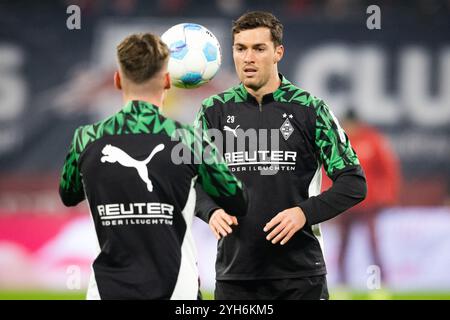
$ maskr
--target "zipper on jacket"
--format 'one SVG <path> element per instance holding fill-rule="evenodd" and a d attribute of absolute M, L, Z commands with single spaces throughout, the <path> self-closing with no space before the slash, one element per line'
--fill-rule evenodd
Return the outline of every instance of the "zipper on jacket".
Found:
<path fill-rule="evenodd" d="M 257 122 L 257 130 L 259 131 L 260 127 L 261 129 L 262 123 L 262 101 L 260 102 L 258 102 L 259 110 Z"/>

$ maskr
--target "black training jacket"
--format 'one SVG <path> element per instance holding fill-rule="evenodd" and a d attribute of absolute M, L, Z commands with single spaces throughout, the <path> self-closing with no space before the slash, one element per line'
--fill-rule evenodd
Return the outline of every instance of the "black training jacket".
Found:
<path fill-rule="evenodd" d="M 363 200 L 366 194 L 366 183 L 363 171 L 346 135 L 326 103 L 294 85 L 280 74 L 281 84 L 276 91 L 263 97 L 261 105 L 241 84 L 220 94 L 212 96 L 204 101 L 196 120 L 196 127 L 207 131 L 211 138 L 219 146 L 230 169 L 248 188 L 249 206 L 247 216 L 238 217 L 239 225 L 233 228 L 233 232 L 219 241 L 216 265 L 216 280 L 238 280 L 291 278 L 326 274 L 319 223 L 330 219 Z M 273 244 L 264 238 L 268 235 L 263 231 L 264 225 L 280 212 L 298 205 L 305 213 L 308 223 L 284 245 Z M 213 210 L 221 207 L 199 189 L 195 213 L 207 223 Z M 321 167 L 333 181 L 333 186 L 321 194 Z M 225 210 L 232 215 L 237 215 L 233 210 Z"/>

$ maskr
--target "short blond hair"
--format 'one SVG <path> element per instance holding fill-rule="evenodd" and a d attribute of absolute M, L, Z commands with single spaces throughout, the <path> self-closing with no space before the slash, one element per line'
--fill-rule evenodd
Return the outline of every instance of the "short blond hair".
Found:
<path fill-rule="evenodd" d="M 117 55 L 119 64 L 122 71 L 127 78 L 136 84 L 140 84 L 150 79 L 159 71 L 160 71 L 167 61 L 170 53 L 169 49 L 165 43 L 161 40 L 159 36 L 148 33 L 144 33 L 140 34 L 134 34 L 127 37 L 117 46 Z"/>

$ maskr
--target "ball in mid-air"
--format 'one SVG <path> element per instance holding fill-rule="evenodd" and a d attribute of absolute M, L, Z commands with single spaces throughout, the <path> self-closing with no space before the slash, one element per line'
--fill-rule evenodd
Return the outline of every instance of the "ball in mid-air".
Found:
<path fill-rule="evenodd" d="M 160 38 L 166 43 L 170 50 L 169 66 L 168 67 L 171 79 L 173 85 L 180 88 L 196 88 L 210 81 L 217 73 L 221 64 L 221 50 L 220 45 L 213 33 L 206 28 L 198 24 L 190 23 L 183 23 L 174 26 L 167 30 Z"/>

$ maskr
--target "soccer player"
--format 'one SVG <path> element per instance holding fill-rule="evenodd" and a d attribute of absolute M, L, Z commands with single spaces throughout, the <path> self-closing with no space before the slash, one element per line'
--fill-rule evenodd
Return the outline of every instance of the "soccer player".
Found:
<path fill-rule="evenodd" d="M 194 187 L 195 181 L 201 185 L 204 191 L 222 207 L 239 215 L 246 213 L 246 196 L 241 182 L 232 175 L 214 145 L 194 134 L 193 128 L 182 125 L 163 116 L 160 111 L 166 90 L 170 88 L 170 78 L 167 70 L 169 50 L 159 37 L 148 33 L 131 35 L 117 46 L 119 68 L 114 77 L 114 85 L 123 92 L 124 107 L 111 117 L 94 124 L 79 127 L 75 132 L 62 172 L 60 184 L 60 195 L 64 205 L 73 206 L 87 198 L 92 215 L 101 251 L 93 263 L 93 272 L 87 295 L 87 299 L 197 299 L 199 289 L 195 247 L 190 229 L 194 213 L 196 195 Z M 191 160 L 180 164 L 180 159 L 174 159 L 178 153 L 191 155 Z"/>
<path fill-rule="evenodd" d="M 358 115 L 354 108 L 350 108 L 343 120 L 343 126 L 351 139 L 353 147 L 358 153 L 360 161 L 364 168 L 367 181 L 371 187 L 368 191 L 365 201 L 350 209 L 348 213 L 338 217 L 335 221 L 339 227 L 340 238 L 341 238 L 338 258 L 339 274 L 339 279 L 343 285 L 347 285 L 347 255 L 349 247 L 349 239 L 354 226 L 358 222 L 362 223 L 367 227 L 369 243 L 369 251 L 372 255 L 372 263 L 378 266 L 381 271 L 382 281 L 386 280 L 381 256 L 378 243 L 376 225 L 376 220 L 382 210 L 398 203 L 401 181 L 401 170 L 398 159 L 387 138 L 376 128 L 364 122 Z"/>
<path fill-rule="evenodd" d="M 224 92 L 206 99 L 198 115 L 196 125 L 204 129 L 213 128 L 222 130 L 225 136 L 224 151 L 229 166 L 248 188 L 249 196 L 249 208 L 246 216 L 238 219 L 234 210 L 228 210 L 203 193 L 198 194 L 196 214 L 207 222 L 219 241 L 216 265 L 215 299 L 325 299 L 329 298 L 326 280 L 326 269 L 321 242 L 319 223 L 332 218 L 363 200 L 366 194 L 366 183 L 363 171 L 346 135 L 326 103 L 296 86 L 278 72 L 277 64 L 283 57 L 282 33 L 283 27 L 277 18 L 270 13 L 262 12 L 248 12 L 233 23 L 233 55 L 236 71 L 241 83 Z M 228 139 L 240 140 L 248 130 L 259 130 L 258 135 L 264 134 L 261 129 L 278 131 L 278 150 L 272 150 L 259 142 L 257 147 L 248 143 L 235 143 L 227 150 Z M 321 166 L 333 181 L 332 187 L 320 195 Z"/>

